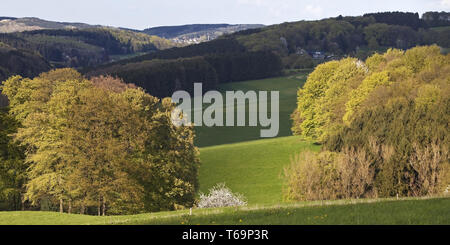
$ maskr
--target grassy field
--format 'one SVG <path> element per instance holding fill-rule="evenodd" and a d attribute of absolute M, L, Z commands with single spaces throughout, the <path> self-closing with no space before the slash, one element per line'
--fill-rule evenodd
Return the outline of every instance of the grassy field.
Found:
<path fill-rule="evenodd" d="M 256 91 L 279 91 L 279 95 L 280 99 L 279 104 L 279 115 L 280 119 L 279 132 L 279 137 L 292 135 L 291 130 L 291 124 L 290 115 L 294 110 L 296 106 L 296 102 L 297 90 L 305 83 L 308 72 L 304 72 L 295 75 L 242 82 L 229 83 L 220 85 L 218 89 L 224 96 L 224 91 L 236 91 L 240 90 L 245 92 L 251 90 Z M 260 138 L 260 131 L 261 127 L 257 126 L 258 127 L 209 127 L 203 126 L 201 127 L 196 127 L 196 146 L 201 147 L 233 143 L 245 141 L 255 140 Z M 235 106 L 235 111 L 236 113 L 237 106 L 246 108 L 246 114 L 248 114 L 248 103 L 245 105 L 239 105 Z M 230 103 L 229 105 L 224 105 L 224 114 L 228 107 L 231 107 Z M 206 104 L 204 108 L 209 107 Z M 270 110 L 270 106 L 268 106 L 269 112 Z"/>
<path fill-rule="evenodd" d="M 190 225 L 204 225 L 213 224 L 236 225 L 269 224 L 278 225 L 301 224 L 422 224 L 450 224 L 450 215 L 448 207 L 450 207 L 450 198 L 417 199 L 410 198 L 398 200 L 389 199 L 369 200 L 362 199 L 356 200 L 346 200 L 319 202 L 308 202 L 288 204 L 281 206 L 253 206 L 238 208 L 198 209 L 194 209 L 191 216 L 188 210 L 142 214 L 136 215 L 110 216 L 103 217 L 73 214 L 62 214 L 55 212 L 24 211 L 0 212 L 0 225 L 106 225 L 110 224 L 141 225 L 163 224 Z"/>
<path fill-rule="evenodd" d="M 200 188 L 202 192 L 207 192 L 215 183 L 224 182 L 234 192 L 238 192 L 244 195 L 248 200 L 248 204 L 263 204 L 278 203 L 282 201 L 282 180 L 281 176 L 283 167 L 290 163 L 290 158 L 296 154 L 306 150 L 319 150 L 319 146 L 313 144 L 307 141 L 303 141 L 297 136 L 284 137 L 258 140 L 246 142 L 200 148 L 200 157 L 201 161 L 200 174 Z"/>

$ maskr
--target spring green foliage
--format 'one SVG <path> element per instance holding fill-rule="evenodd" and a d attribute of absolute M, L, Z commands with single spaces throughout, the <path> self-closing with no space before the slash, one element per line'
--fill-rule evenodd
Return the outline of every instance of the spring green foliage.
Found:
<path fill-rule="evenodd" d="M 317 67 L 298 94 L 298 110 L 293 114 L 294 122 L 293 128 L 295 133 L 315 140 L 324 144 L 325 152 L 312 156 L 310 160 L 301 159 L 294 161 L 291 168 L 287 170 L 288 188 L 287 197 L 295 199 L 331 199 L 347 197 L 343 186 L 350 186 L 356 190 L 361 184 L 345 177 L 348 173 L 356 175 L 349 170 L 365 172 L 358 180 L 364 180 L 363 192 L 351 193 L 349 197 L 396 196 L 415 196 L 428 195 L 442 192 L 450 183 L 448 154 L 449 144 L 448 131 L 450 100 L 450 56 L 441 54 L 438 46 L 423 46 L 404 51 L 392 49 L 383 54 L 376 54 L 368 58 L 365 62 L 347 59 L 326 63 Z M 328 188 L 306 191 L 315 180 L 332 186 L 327 194 L 320 195 L 319 190 L 323 191 Z M 316 162 L 316 172 L 302 172 L 302 165 L 308 162 Z M 353 66 L 360 67 L 361 72 L 353 72 L 347 68 Z M 331 160 L 325 156 L 330 154 L 334 156 Z M 339 170 L 339 166 L 348 166 L 343 168 L 344 171 Z M 332 181 L 322 182 L 329 177 Z M 338 170 L 324 171 L 329 168 Z"/>
<path fill-rule="evenodd" d="M 316 139 L 319 141 L 323 141 L 329 133 L 337 129 L 341 123 L 344 111 L 342 110 L 351 91 L 358 86 L 358 84 L 368 71 L 363 63 L 354 58 L 347 58 L 339 61 L 333 61 L 320 65 L 309 75 L 306 83 L 303 88 L 298 91 L 298 110 L 300 113 L 301 123 L 294 124 L 293 131 L 309 139 Z"/>
<path fill-rule="evenodd" d="M 27 147 L 26 162 L 28 168 L 25 198 L 33 205 L 39 206 L 44 200 L 60 204 L 61 212 L 66 206 L 71 213 L 75 208 L 83 214 L 89 207 L 97 207 L 98 213 L 133 213 L 145 211 L 170 210 L 180 206 L 192 206 L 198 185 L 197 178 L 198 161 L 196 149 L 193 144 L 193 133 L 191 127 L 175 127 L 171 122 L 171 112 L 174 106 L 169 100 L 160 100 L 131 85 L 127 85 L 113 77 L 100 77 L 88 81 L 71 68 L 47 72 L 34 79 L 15 76 L 4 82 L 3 91 L 10 100 L 10 115 L 21 124 L 14 136 L 15 140 Z"/>
<path fill-rule="evenodd" d="M 350 117 L 352 116 L 355 111 L 357 111 L 359 106 L 365 99 L 377 86 L 384 85 L 389 85 L 389 74 L 386 72 L 378 72 L 380 73 L 375 73 L 366 77 L 358 87 L 349 93 L 349 99 L 345 106 L 346 112 L 343 118 L 343 122 L 347 122 L 351 121 Z"/>

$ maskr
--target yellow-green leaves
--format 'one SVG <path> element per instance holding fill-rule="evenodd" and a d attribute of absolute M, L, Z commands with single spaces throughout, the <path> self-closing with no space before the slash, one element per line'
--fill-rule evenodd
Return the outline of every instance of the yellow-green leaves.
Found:
<path fill-rule="evenodd" d="M 299 120 L 294 123 L 294 132 L 310 139 L 314 139 L 321 141 L 325 138 L 330 129 L 335 129 L 341 121 L 345 111 L 343 109 L 348 96 L 349 91 L 357 87 L 360 82 L 367 72 L 367 68 L 362 61 L 352 58 L 347 58 L 340 61 L 334 61 L 328 62 L 317 67 L 313 73 L 308 78 L 303 88 L 298 91 L 298 106 Z"/>
<path fill-rule="evenodd" d="M 388 73 L 384 71 L 385 72 L 374 73 L 365 78 L 360 85 L 349 93 L 349 99 L 346 104 L 346 112 L 343 118 L 343 122 L 349 123 L 353 114 L 357 111 L 360 105 L 365 99 L 377 86 L 384 85 L 389 85 L 389 77 Z"/>
<path fill-rule="evenodd" d="M 435 46 L 426 46 L 411 49 L 405 52 L 397 49 L 389 49 L 385 54 L 375 54 L 367 59 L 365 63 L 351 58 L 328 62 L 318 66 L 309 76 L 303 88 L 298 91 L 298 109 L 292 116 L 294 121 L 293 132 L 307 138 L 322 142 L 331 134 L 345 125 L 349 125 L 358 114 L 370 106 L 387 103 L 395 94 L 412 98 L 418 96 L 418 106 L 430 103 L 437 95 L 438 91 L 430 86 L 418 89 L 421 84 L 430 83 L 445 87 L 450 80 L 440 73 L 448 73 L 450 60 L 448 56 L 441 55 L 439 47 Z"/>
<path fill-rule="evenodd" d="M 28 169 L 27 198 L 35 205 L 44 197 L 61 204 L 63 208 L 68 203 L 81 211 L 90 206 L 96 206 L 104 212 L 113 213 L 132 213 L 144 211 L 165 210 L 173 209 L 177 205 L 192 206 L 197 188 L 198 153 L 193 143 L 193 132 L 191 127 L 175 127 L 171 122 L 171 112 L 175 105 L 168 99 L 161 101 L 133 85 L 124 84 L 121 80 L 110 77 L 99 77 L 88 80 L 72 69 L 62 69 L 43 74 L 32 80 L 14 76 L 5 82 L 4 90 L 11 101 L 11 114 L 22 124 L 14 138 L 28 147 L 27 156 Z"/>

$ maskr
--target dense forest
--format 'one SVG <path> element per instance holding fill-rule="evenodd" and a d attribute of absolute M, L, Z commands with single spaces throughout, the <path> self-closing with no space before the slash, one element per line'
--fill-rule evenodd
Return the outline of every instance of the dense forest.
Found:
<path fill-rule="evenodd" d="M 129 63 L 125 62 L 112 65 L 107 65 L 103 67 L 87 73 L 88 76 L 111 75 L 119 77 L 128 83 L 133 83 L 145 89 L 151 94 L 160 97 L 171 96 L 175 90 L 180 90 L 193 91 L 193 84 L 197 82 L 203 83 L 203 89 L 206 91 L 215 89 L 218 83 L 222 83 L 263 78 L 280 75 L 282 68 L 281 60 L 277 55 L 267 51 L 261 52 L 228 52 L 209 54 L 194 57 L 173 59 L 153 59 Z M 132 60 L 140 59 L 140 57 Z"/>

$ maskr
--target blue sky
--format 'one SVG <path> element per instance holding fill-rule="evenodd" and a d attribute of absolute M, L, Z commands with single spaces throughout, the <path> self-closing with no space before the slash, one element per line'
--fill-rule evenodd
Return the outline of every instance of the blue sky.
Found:
<path fill-rule="evenodd" d="M 450 0 L 373 0 L 369 1 L 357 0 L 344 0 L 340 1 L 322 0 L 202 0 L 73 0 L 2 0 L 0 6 L 0 16 L 29 17 L 37 17 L 45 19 L 59 21 L 78 22 L 142 29 L 155 26 L 201 23 L 248 23 L 273 24 L 291 21 L 319 19 L 329 17 L 334 17 L 340 15 L 359 15 L 370 12 L 393 11 L 403 11 L 423 13 L 427 11 L 450 11 Z"/>

